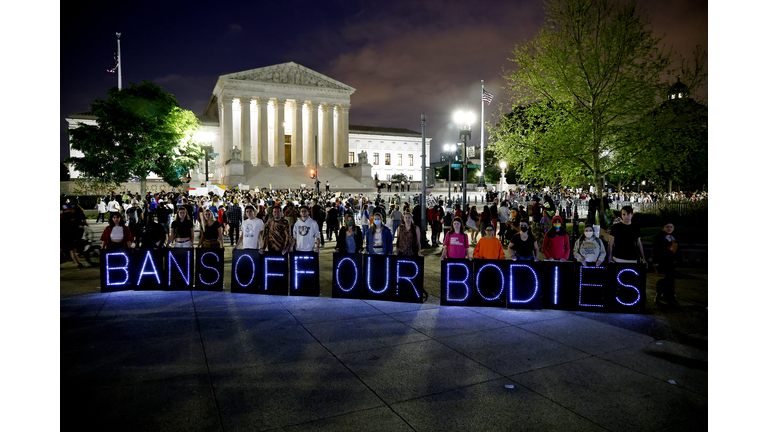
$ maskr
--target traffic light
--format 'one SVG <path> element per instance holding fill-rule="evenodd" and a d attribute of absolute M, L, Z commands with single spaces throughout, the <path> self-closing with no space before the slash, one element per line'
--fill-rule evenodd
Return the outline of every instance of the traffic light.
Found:
<path fill-rule="evenodd" d="M 317 174 L 315 169 L 310 169 L 310 178 L 314 179 L 317 178 Z"/>

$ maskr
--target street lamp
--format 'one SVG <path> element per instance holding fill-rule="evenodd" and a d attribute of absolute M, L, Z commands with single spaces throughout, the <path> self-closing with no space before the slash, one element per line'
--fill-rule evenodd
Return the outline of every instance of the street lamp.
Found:
<path fill-rule="evenodd" d="M 501 192 L 503 196 L 506 184 L 505 172 L 507 165 L 505 161 L 501 161 L 499 165 L 502 171 L 500 182 L 500 186 L 501 190 L 498 192 Z"/>
<path fill-rule="evenodd" d="M 449 188 L 448 198 L 450 201 L 451 197 L 451 177 L 452 163 L 455 159 L 455 154 L 458 147 L 454 144 L 444 144 L 444 151 L 450 155 L 449 159 L 448 170 L 448 190 Z"/>
<path fill-rule="evenodd" d="M 467 186 L 466 188 L 467 172 L 467 140 L 471 138 L 471 124 L 474 123 L 475 117 L 471 111 L 457 111 L 453 117 L 454 122 L 459 126 L 459 139 L 463 139 L 463 168 L 462 191 L 463 189 L 462 202 L 464 205 L 465 213 L 468 209 L 466 194 Z"/>

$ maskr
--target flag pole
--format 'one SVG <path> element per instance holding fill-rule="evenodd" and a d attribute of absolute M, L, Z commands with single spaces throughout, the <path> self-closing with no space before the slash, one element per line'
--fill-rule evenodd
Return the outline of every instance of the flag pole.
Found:
<path fill-rule="evenodd" d="M 121 72 L 122 66 L 120 47 L 120 39 L 121 33 L 116 33 L 117 38 L 118 58 L 118 87 L 120 91 L 122 88 Z"/>

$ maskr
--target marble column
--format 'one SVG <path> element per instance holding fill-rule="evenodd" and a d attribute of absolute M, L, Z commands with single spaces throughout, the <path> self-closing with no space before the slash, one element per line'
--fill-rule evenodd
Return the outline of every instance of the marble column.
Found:
<path fill-rule="evenodd" d="M 291 166 L 304 166 L 303 157 L 303 102 L 299 100 L 295 101 L 292 101 L 292 124 L 291 151 Z"/>
<path fill-rule="evenodd" d="M 251 115 L 251 101 L 250 97 L 240 97 L 241 111 L 241 151 L 242 161 L 249 163 L 251 163 L 251 121 L 250 123 Z"/>
<path fill-rule="evenodd" d="M 213 177 L 218 178 L 225 161 L 230 159 L 231 152 L 233 145 L 233 117 L 232 108 L 233 98 L 228 96 L 223 96 L 221 99 L 222 119 L 221 124 L 222 146 L 216 159 L 217 175 Z"/>
<path fill-rule="evenodd" d="M 342 129 L 341 124 L 341 105 L 337 104 L 334 107 L 334 121 L 334 161 L 337 167 L 343 167 L 344 161 L 344 155 L 342 155 L 341 149 L 340 145 L 342 140 L 341 133 Z"/>
<path fill-rule="evenodd" d="M 339 145 L 341 153 L 342 153 L 343 163 L 349 163 L 349 111 L 352 105 L 346 104 L 341 104 L 339 114 L 339 123 L 341 131 L 341 140 Z"/>
<path fill-rule="evenodd" d="M 318 132 L 318 111 L 319 105 L 311 101 L 305 101 L 308 111 L 308 122 L 305 133 L 305 145 L 307 157 L 305 161 L 305 166 L 310 167 L 308 166 L 315 167 L 315 137 Z"/>
<path fill-rule="evenodd" d="M 275 133 L 274 140 L 274 146 L 275 164 L 272 166 L 281 167 L 286 166 L 285 159 L 285 137 L 284 124 L 285 105 L 286 99 L 275 99 L 275 116 L 274 133 Z"/>
<path fill-rule="evenodd" d="M 335 167 L 333 156 L 334 151 L 333 146 L 333 108 L 327 103 L 322 103 L 320 106 L 320 110 L 323 114 L 322 138 L 320 141 L 320 151 L 322 155 L 321 162 L 321 167 Z"/>
<path fill-rule="evenodd" d="M 258 128 L 257 137 L 257 148 L 256 152 L 257 156 L 257 165 L 255 166 L 264 167 L 269 166 L 268 149 L 268 99 L 263 97 L 259 98 L 255 98 L 258 106 L 257 119 Z"/>

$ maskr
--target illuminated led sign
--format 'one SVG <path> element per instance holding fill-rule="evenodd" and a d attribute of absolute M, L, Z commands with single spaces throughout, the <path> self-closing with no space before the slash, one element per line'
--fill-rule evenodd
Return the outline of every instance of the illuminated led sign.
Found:
<path fill-rule="evenodd" d="M 312 252 L 297 252 L 290 254 L 290 276 L 291 274 L 290 293 L 291 296 L 320 296 L 319 279 L 319 262 L 318 255 Z"/>
<path fill-rule="evenodd" d="M 232 251 L 231 291 L 234 293 L 249 293 L 254 294 L 258 293 L 261 279 L 262 256 L 256 249 L 237 249 Z"/>
<path fill-rule="evenodd" d="M 279 252 L 265 252 L 263 255 L 262 276 L 262 284 L 259 293 L 264 294 L 277 295 L 281 295 L 285 296 L 289 295 L 289 258 L 288 254 L 284 255 Z"/>
<path fill-rule="evenodd" d="M 207 249 L 199 248 L 195 250 L 196 259 L 195 272 L 195 290 L 216 291 L 222 291 L 224 286 L 223 273 L 224 275 L 224 249 Z"/>
<path fill-rule="evenodd" d="M 193 254 L 195 249 L 189 248 L 170 248 L 165 250 L 165 269 L 164 273 L 167 275 L 166 282 L 166 289 L 171 290 L 192 290 L 194 284 L 193 273 L 194 263 Z"/>

